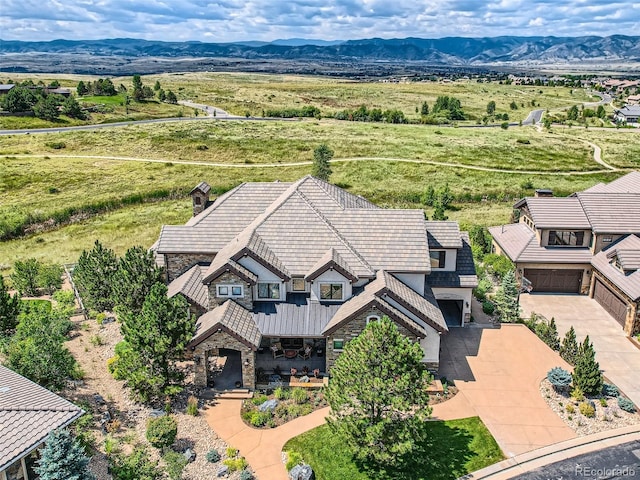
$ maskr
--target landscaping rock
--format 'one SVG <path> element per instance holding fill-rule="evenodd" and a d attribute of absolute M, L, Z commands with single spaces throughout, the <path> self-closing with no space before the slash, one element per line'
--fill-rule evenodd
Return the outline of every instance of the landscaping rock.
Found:
<path fill-rule="evenodd" d="M 310 378 L 306 375 L 300 378 L 300 382 L 304 383 L 308 383 L 310 382 Z"/>
<path fill-rule="evenodd" d="M 149 413 L 149 417 L 152 418 L 158 418 L 166 415 L 166 412 L 163 410 L 158 409 L 154 409 Z"/>
<path fill-rule="evenodd" d="M 104 398 L 100 395 L 99 394 L 95 394 L 94 393 L 93 398 L 96 404 L 101 405 L 107 404 Z"/>
<path fill-rule="evenodd" d="M 220 467 L 217 472 L 217 477 L 224 477 L 228 475 L 228 471 L 229 471 L 228 467 L 225 465 L 224 465 Z"/>
<path fill-rule="evenodd" d="M 109 324 L 115 322 L 115 317 L 110 316 L 106 316 L 102 323 L 102 325 L 104 325 Z"/>
<path fill-rule="evenodd" d="M 313 480 L 315 477 L 314 473 L 311 467 L 306 464 L 301 465 L 297 465 L 292 468 L 289 472 L 289 480 Z"/>
<path fill-rule="evenodd" d="M 190 463 L 194 461 L 196 457 L 196 453 L 192 450 L 189 447 L 183 454 L 186 460 Z"/>
<path fill-rule="evenodd" d="M 258 408 L 259 411 L 264 412 L 270 410 L 274 410 L 278 404 L 278 401 L 275 399 L 264 401 Z"/>

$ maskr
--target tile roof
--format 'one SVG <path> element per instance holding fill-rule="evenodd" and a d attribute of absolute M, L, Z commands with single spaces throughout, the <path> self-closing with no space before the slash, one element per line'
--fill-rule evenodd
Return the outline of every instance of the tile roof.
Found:
<path fill-rule="evenodd" d="M 460 237 L 462 241 L 462 248 L 457 250 L 456 261 L 456 269 L 454 272 L 442 271 L 433 271 L 427 278 L 427 283 L 432 287 L 462 287 L 473 288 L 477 287 L 478 283 L 469 236 L 468 232 L 460 232 Z"/>
<path fill-rule="evenodd" d="M 170 298 L 178 294 L 182 294 L 189 300 L 200 306 L 205 310 L 209 310 L 209 304 L 208 289 L 203 283 L 203 269 L 206 268 L 199 265 L 194 265 L 193 267 L 169 283 L 167 295 Z"/>
<path fill-rule="evenodd" d="M 597 233 L 636 233 L 640 232 L 640 193 L 595 192 L 578 192 L 576 196 L 589 220 L 592 230 Z"/>
<path fill-rule="evenodd" d="M 578 198 L 572 197 L 533 197 L 525 199 L 536 228 L 548 229 L 549 228 L 557 228 L 590 229 L 591 225 Z"/>
<path fill-rule="evenodd" d="M 204 182 L 201 182 L 195 187 L 191 190 L 190 194 L 192 194 L 196 191 L 199 191 L 205 194 L 209 192 L 211 189 L 210 185 L 206 182 L 202 181 Z"/>
<path fill-rule="evenodd" d="M 207 274 L 208 281 L 214 280 L 226 272 L 232 272 L 234 273 L 246 282 L 251 285 L 255 285 L 258 279 L 256 275 L 240 264 L 233 260 L 228 260 L 225 264 L 220 266 L 214 271 Z"/>
<path fill-rule="evenodd" d="M 230 299 L 221 305 L 199 317 L 196 323 L 196 333 L 189 343 L 189 347 L 194 347 L 208 338 L 220 328 L 236 338 L 254 350 L 259 346 L 261 339 L 261 334 L 257 327 L 251 312 L 232 300 Z"/>
<path fill-rule="evenodd" d="M 53 430 L 63 427 L 80 417 L 83 413 L 82 409 L 44 388 L 36 384 L 0 364 L 0 472 L 17 460 L 26 455 L 45 440 L 46 436 Z"/>
<path fill-rule="evenodd" d="M 601 183 L 583 191 L 583 193 L 640 193 L 640 171 L 633 171 L 607 184 Z"/>
<path fill-rule="evenodd" d="M 640 300 L 640 238 L 635 235 L 629 235 L 622 238 L 601 251 L 593 257 L 591 264 L 609 280 L 634 301 Z M 633 270 L 623 272 L 614 265 L 614 257 L 617 255 L 622 260 L 624 259 L 629 261 L 629 268 L 638 267 Z"/>
<path fill-rule="evenodd" d="M 425 221 L 426 225 L 429 245 L 430 248 L 462 248 L 462 241 L 460 235 L 459 225 L 457 222 L 449 221 Z"/>
<path fill-rule="evenodd" d="M 335 269 L 346 278 L 355 281 L 357 280 L 357 275 L 334 248 L 330 248 L 316 263 L 306 275 L 305 278 L 308 280 L 313 280 L 329 269 Z"/>
<path fill-rule="evenodd" d="M 522 223 L 518 223 L 488 228 L 489 231 L 496 242 L 507 256 L 514 262 L 551 263 L 571 263 L 588 264 L 591 259 L 591 253 L 589 248 L 563 247 L 541 247 L 535 234 L 528 226 Z"/>
<path fill-rule="evenodd" d="M 621 108 L 616 110 L 615 113 L 620 113 L 626 116 L 640 116 L 640 106 L 634 105 L 625 105 L 625 106 Z"/>
<path fill-rule="evenodd" d="M 301 337 L 321 337 L 325 327 L 341 306 L 337 304 L 326 304 L 310 300 L 308 294 L 289 294 L 286 302 L 255 302 L 253 314 L 255 322 L 263 336 Z"/>

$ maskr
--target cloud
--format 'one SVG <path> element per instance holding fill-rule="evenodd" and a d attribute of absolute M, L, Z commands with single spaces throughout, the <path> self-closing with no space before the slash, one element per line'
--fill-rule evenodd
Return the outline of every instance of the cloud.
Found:
<path fill-rule="evenodd" d="M 533 36 L 552 35 L 607 35 L 640 32 L 640 10 L 637 1 L 567 0 L 253 0 L 3 0 L 0 12 L 0 36 L 7 40 L 41 41 L 58 38 L 85 39 L 128 37 L 161 40 L 200 40 L 212 42 L 228 42 L 244 40 L 269 40 L 292 37 L 327 39 L 351 39 L 372 37 L 397 38 L 412 36 L 436 38 L 450 36 L 470 36 L 477 37 L 507 35 Z"/>

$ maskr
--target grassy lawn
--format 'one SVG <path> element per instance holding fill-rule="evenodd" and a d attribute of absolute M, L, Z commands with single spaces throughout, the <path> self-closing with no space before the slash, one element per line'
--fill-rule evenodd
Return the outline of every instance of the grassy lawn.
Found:
<path fill-rule="evenodd" d="M 423 447 L 427 461 L 417 469 L 406 472 L 400 478 L 415 480 L 437 480 L 454 479 L 502 460 L 504 456 L 494 439 L 478 416 L 459 420 L 426 422 L 425 426 L 429 440 Z M 311 465 L 318 480 L 368 480 L 372 478 L 361 470 L 353 461 L 341 439 L 333 434 L 326 424 L 290 440 L 284 447 L 284 451 L 294 451 L 300 453 L 305 461 Z"/>

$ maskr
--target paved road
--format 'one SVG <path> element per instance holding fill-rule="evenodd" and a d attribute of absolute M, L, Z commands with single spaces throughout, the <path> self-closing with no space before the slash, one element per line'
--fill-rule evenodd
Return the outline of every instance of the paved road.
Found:
<path fill-rule="evenodd" d="M 220 118 L 224 117 L 227 118 L 231 117 L 239 119 L 243 117 L 238 117 L 231 115 L 227 112 L 217 107 L 188 101 L 181 100 L 177 102 L 181 105 L 200 110 L 206 113 L 207 116 L 212 117 Z"/>
<path fill-rule="evenodd" d="M 586 478 L 603 479 L 619 479 L 640 476 L 640 441 L 633 441 L 624 444 L 606 448 L 563 460 L 515 477 L 519 480 L 548 480 L 552 479 L 573 480 L 582 480 Z"/>
<path fill-rule="evenodd" d="M 534 125 L 540 123 L 542 116 L 544 112 L 544 109 L 537 109 L 532 111 L 531 111 L 527 117 L 522 123 L 523 127 L 525 125 Z"/>

